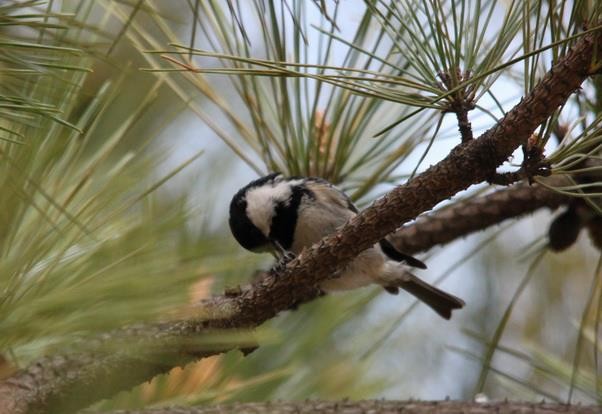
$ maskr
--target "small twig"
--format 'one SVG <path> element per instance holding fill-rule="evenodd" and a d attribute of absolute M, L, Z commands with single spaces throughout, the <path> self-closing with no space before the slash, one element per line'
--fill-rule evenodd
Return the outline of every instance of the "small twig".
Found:
<path fill-rule="evenodd" d="M 472 86 L 467 86 L 460 89 L 448 98 L 448 112 L 454 112 L 457 118 L 459 131 L 461 135 L 461 142 L 465 143 L 473 139 L 473 133 L 471 125 L 468 119 L 468 112 L 475 108 L 474 97 L 474 91 Z M 456 68 L 454 75 L 444 72 L 438 74 L 442 82 L 439 86 L 445 90 L 452 90 L 460 84 L 469 81 L 471 76 L 469 71 L 461 72 L 459 68 Z"/>
<path fill-rule="evenodd" d="M 550 176 L 551 170 L 548 164 L 532 165 L 524 165 L 515 172 L 497 173 L 497 172 L 486 180 L 491 184 L 501 185 L 504 186 L 508 186 L 517 182 L 525 180 L 530 183 L 532 183 L 534 177 L 537 176 L 545 177 Z"/>
<path fill-rule="evenodd" d="M 542 148 L 537 145 L 537 135 L 534 134 L 522 144 L 523 157 L 523 161 L 520 168 L 516 172 L 502 173 L 494 172 L 487 180 L 490 184 L 494 184 L 507 186 L 516 182 L 521 181 L 526 179 L 530 185 L 533 183 L 533 178 L 536 176 L 548 177 L 551 173 L 551 164 L 545 159 Z"/>

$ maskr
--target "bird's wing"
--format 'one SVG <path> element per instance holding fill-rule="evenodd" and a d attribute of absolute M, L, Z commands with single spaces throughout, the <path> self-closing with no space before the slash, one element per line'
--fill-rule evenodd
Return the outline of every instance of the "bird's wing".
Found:
<path fill-rule="evenodd" d="M 382 239 L 379 243 L 382 250 L 385 255 L 391 259 L 400 262 L 404 262 L 408 265 L 414 267 L 422 269 L 426 269 L 427 267 L 423 262 L 408 254 L 401 252 L 397 249 L 386 239 Z"/>
<path fill-rule="evenodd" d="M 320 178 L 312 177 L 311 179 L 316 185 L 317 190 L 315 195 L 322 198 L 326 205 L 338 205 L 354 213 L 354 215 L 359 213 L 359 211 L 348 196 L 342 191 L 327 181 Z M 427 267 L 423 262 L 410 255 L 399 251 L 386 239 L 382 239 L 379 243 L 382 250 L 387 257 L 398 262 L 404 262 L 410 266 L 422 269 L 426 269 Z M 318 191 L 322 185 L 325 191 Z"/>
<path fill-rule="evenodd" d="M 307 178 L 315 183 L 318 189 L 322 186 L 326 191 L 321 191 L 320 195 L 326 198 L 324 200 L 347 209 L 356 214 L 360 212 L 348 196 L 341 190 L 329 182 L 323 179 L 316 177 Z"/>

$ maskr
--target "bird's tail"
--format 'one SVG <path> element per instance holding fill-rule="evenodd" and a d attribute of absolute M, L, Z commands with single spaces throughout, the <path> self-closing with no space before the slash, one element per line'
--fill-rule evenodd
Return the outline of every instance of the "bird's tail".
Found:
<path fill-rule="evenodd" d="M 388 278 L 388 283 L 382 284 L 389 293 L 397 293 L 397 288 L 401 288 L 413 295 L 418 299 L 433 309 L 437 314 L 446 319 L 450 319 L 453 310 L 462 308 L 466 303 L 461 299 L 425 282 L 416 276 L 404 270 L 403 278 L 397 278 L 394 281 Z"/>

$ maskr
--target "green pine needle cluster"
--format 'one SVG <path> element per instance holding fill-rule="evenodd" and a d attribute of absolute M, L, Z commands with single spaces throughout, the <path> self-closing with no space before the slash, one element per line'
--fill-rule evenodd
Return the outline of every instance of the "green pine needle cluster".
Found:
<path fill-rule="evenodd" d="M 46 2 L 33 1 L 2 5 L 0 10 L 0 178 L 2 190 L 0 199 L 0 353 L 14 363 L 23 363 L 48 351 L 50 345 L 59 348 L 79 336 L 119 327 L 129 323 L 163 317 L 187 301 L 189 284 L 214 272 L 214 265 L 203 264 L 203 244 L 195 238 L 186 237 L 189 211 L 185 198 L 157 197 L 155 192 L 170 177 L 192 162 L 197 156 L 162 177 L 155 172 L 162 159 L 150 146 L 157 137 L 150 128 L 141 137 L 140 122 L 147 122 L 150 109 L 160 96 L 161 80 L 149 79 L 150 87 L 127 97 L 122 94 L 128 77 L 124 67 L 115 71 L 117 75 L 100 80 L 95 72 L 99 67 L 97 51 L 104 39 L 73 14 L 56 12 Z M 192 261 L 189 252 L 193 246 L 198 249 Z M 114 111 L 117 106 L 122 110 L 122 117 Z"/>

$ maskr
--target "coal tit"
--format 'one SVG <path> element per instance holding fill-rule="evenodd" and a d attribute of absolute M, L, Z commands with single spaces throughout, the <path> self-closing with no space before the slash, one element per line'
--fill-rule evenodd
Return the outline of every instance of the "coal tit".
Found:
<path fill-rule="evenodd" d="M 303 248 L 308 247 L 335 231 L 359 212 L 346 194 L 325 180 L 313 177 L 285 177 L 278 173 L 272 173 L 251 182 L 236 193 L 231 201 L 229 223 L 233 235 L 242 247 L 253 252 L 272 251 L 280 255 L 299 254 Z M 423 281 L 411 273 L 406 265 L 421 268 L 427 268 L 420 260 L 396 250 L 391 243 L 384 239 L 372 247 L 362 252 L 333 278 L 322 282 L 320 288 L 325 292 L 353 289 L 372 284 L 381 285 L 389 293 L 396 294 L 401 287 L 429 306 L 443 318 L 450 319 L 452 310 L 464 307 L 464 301 Z"/>

